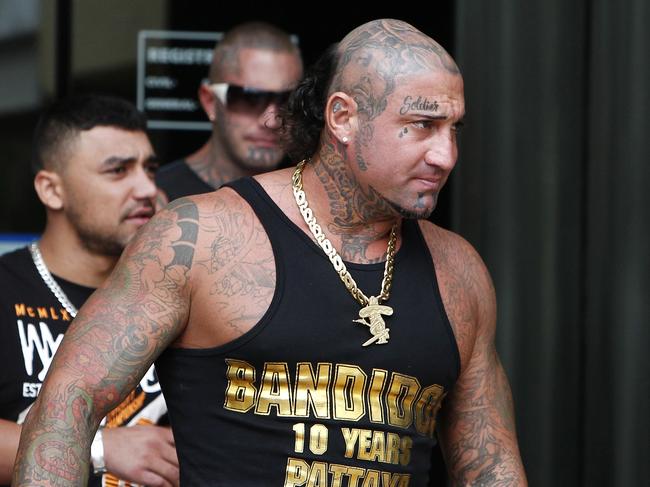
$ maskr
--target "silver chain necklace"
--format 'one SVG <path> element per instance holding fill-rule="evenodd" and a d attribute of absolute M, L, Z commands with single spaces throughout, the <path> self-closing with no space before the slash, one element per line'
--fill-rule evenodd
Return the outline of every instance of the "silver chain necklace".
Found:
<path fill-rule="evenodd" d="M 52 276 L 44 261 L 37 242 L 33 242 L 28 246 L 33 262 L 38 272 L 44 282 L 60 303 L 74 319 L 77 313 L 77 309 L 70 301 L 59 285 Z"/>

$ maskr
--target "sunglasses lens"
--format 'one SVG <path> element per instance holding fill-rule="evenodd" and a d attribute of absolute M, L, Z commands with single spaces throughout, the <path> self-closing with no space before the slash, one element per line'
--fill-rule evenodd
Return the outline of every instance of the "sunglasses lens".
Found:
<path fill-rule="evenodd" d="M 262 113 L 272 103 L 279 105 L 283 105 L 288 99 L 290 92 L 275 92 L 265 91 L 233 85 L 230 85 L 227 94 L 227 108 L 231 111 L 239 113 Z"/>

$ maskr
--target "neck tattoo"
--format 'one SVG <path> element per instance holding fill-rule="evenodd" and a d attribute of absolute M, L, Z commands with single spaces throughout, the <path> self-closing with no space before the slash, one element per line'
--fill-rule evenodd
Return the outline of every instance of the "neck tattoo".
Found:
<path fill-rule="evenodd" d="M 382 315 L 389 316 L 393 314 L 393 308 L 379 303 L 389 299 L 394 269 L 394 259 L 397 227 L 397 223 L 392 227 L 388 243 L 387 255 L 380 295 L 367 297 L 359 288 L 347 269 L 342 259 L 330 241 L 326 238 L 311 209 L 308 205 L 307 198 L 303 188 L 302 179 L 302 172 L 307 161 L 303 160 L 297 166 L 292 177 L 292 186 L 296 203 L 305 222 L 316 240 L 330 260 L 339 277 L 353 297 L 363 306 L 359 312 L 359 318 L 351 321 L 368 326 L 372 337 L 362 344 L 366 346 L 373 344 L 384 344 L 388 342 L 390 329 L 386 325 Z"/>
<path fill-rule="evenodd" d="M 49 289 L 61 304 L 73 318 L 76 316 L 78 310 L 71 302 L 59 285 L 54 279 L 48 269 L 44 261 L 37 242 L 33 242 L 28 247 L 35 266 L 40 276 Z"/>

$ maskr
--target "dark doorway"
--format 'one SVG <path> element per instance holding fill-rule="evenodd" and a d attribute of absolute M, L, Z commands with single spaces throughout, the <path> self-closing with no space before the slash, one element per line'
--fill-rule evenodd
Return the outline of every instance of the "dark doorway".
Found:
<path fill-rule="evenodd" d="M 257 2 L 241 2 L 224 8 L 221 2 L 199 2 L 200 8 L 189 9 L 186 2 L 170 0 L 168 24 L 170 30 L 187 31 L 224 31 L 241 22 L 259 20 L 270 22 L 298 37 L 305 65 L 309 66 L 330 44 L 339 40 L 355 27 L 373 19 L 384 18 L 396 18 L 408 22 L 435 39 L 453 55 L 454 21 L 454 6 L 451 0 L 435 2 L 435 12 L 423 15 L 421 9 L 408 9 L 392 7 L 368 9 L 362 6 L 346 5 L 342 8 L 330 8 L 319 10 L 316 4 L 306 12 L 304 8 L 289 7 L 275 2 L 261 5 Z M 192 152 L 202 144 L 207 136 L 205 132 L 159 131 L 151 134 L 157 149 L 162 155 L 165 162 L 177 159 Z M 432 217 L 438 223 L 448 228 L 451 220 L 450 202 L 452 185 L 450 180 L 440 196 L 437 208 Z"/>

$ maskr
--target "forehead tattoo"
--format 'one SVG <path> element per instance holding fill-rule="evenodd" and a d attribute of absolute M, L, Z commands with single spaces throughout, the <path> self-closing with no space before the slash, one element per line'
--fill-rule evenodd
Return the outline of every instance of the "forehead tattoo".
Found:
<path fill-rule="evenodd" d="M 460 74 L 457 66 L 449 54 L 432 39 L 405 22 L 394 20 L 378 20 L 364 25 L 351 32 L 341 43 L 339 49 L 340 56 L 331 91 L 341 90 L 350 94 L 358 105 L 358 112 L 371 121 L 385 110 L 388 96 L 393 93 L 400 77 L 418 73 L 442 70 L 455 75 Z"/>

